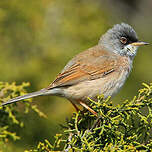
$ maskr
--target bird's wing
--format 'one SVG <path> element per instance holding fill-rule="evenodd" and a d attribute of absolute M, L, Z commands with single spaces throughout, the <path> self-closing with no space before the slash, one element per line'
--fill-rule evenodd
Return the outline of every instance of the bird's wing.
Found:
<path fill-rule="evenodd" d="M 115 71 L 117 67 L 118 63 L 118 57 L 115 55 L 109 52 L 102 49 L 98 46 L 96 46 L 92 48 L 79 54 L 75 57 L 68 63 L 60 74 L 58 74 L 57 78 L 51 83 L 47 89 L 49 89 L 57 87 L 63 87 L 72 85 L 87 80 L 91 80 L 96 79 L 107 76 L 109 74 Z"/>

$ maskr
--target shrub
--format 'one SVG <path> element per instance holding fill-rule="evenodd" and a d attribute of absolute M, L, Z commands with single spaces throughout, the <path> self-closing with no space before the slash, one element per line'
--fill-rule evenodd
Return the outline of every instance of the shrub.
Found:
<path fill-rule="evenodd" d="M 11 152 L 11 148 L 7 146 L 7 144 L 10 139 L 14 140 L 18 140 L 21 138 L 13 131 L 14 129 L 14 127 L 23 127 L 24 125 L 24 124 L 20 115 L 21 112 L 28 114 L 30 109 L 31 110 L 35 111 L 40 117 L 47 117 L 35 106 L 37 105 L 32 105 L 29 103 L 33 100 L 29 99 L 27 99 L 28 102 L 24 102 L 24 105 L 26 105 L 19 108 L 15 108 L 17 107 L 17 104 L 8 105 L 3 107 L 1 105 L 0 108 L 0 150 L 1 152 L 5 150 L 5 151 L 9 152 L 9 151 Z M 9 99 L 17 96 L 26 94 L 25 87 L 29 86 L 29 83 L 22 83 L 21 85 L 17 85 L 14 83 L 10 84 L 6 82 L 0 82 L 0 104 L 4 101 L 10 100 Z"/>
<path fill-rule="evenodd" d="M 91 104 L 91 108 L 98 113 L 98 118 L 87 111 L 80 112 L 78 113 L 74 113 L 71 119 L 67 121 L 67 125 L 64 129 L 63 134 L 58 134 L 54 137 L 56 139 L 53 145 L 46 139 L 43 144 L 41 141 L 35 150 L 25 151 L 28 152 L 47 152 L 60 150 L 65 151 L 71 152 L 73 151 L 84 152 L 112 151 L 150 151 L 152 148 L 152 137 L 151 133 L 152 129 L 152 83 L 148 85 L 144 83 L 144 88 L 140 89 L 138 95 L 134 97 L 131 101 L 125 100 L 121 105 L 113 106 L 109 99 L 104 100 L 103 96 L 99 96 L 97 102 L 93 101 L 90 98 Z"/>
<path fill-rule="evenodd" d="M 74 113 L 71 119 L 67 121 L 66 126 L 62 126 L 63 130 L 63 134 L 57 134 L 55 137 L 55 141 L 52 145 L 48 140 L 39 143 L 35 149 L 31 150 L 27 150 L 24 152 L 42 152 L 65 151 L 70 152 L 74 151 L 83 152 L 114 151 L 150 151 L 152 148 L 152 137 L 151 133 L 152 129 L 152 83 L 148 85 L 144 83 L 144 88 L 140 89 L 137 96 L 135 96 L 132 100 L 128 100 L 124 101 L 121 105 L 113 106 L 109 98 L 105 100 L 102 96 L 98 96 L 98 101 L 94 101 L 90 99 L 91 104 L 90 107 L 98 113 L 98 118 L 86 110 L 78 113 Z M 8 131 L 12 124 L 14 124 L 22 126 L 21 118 L 16 119 L 19 114 L 15 109 L 14 111 L 16 105 L 1 108 L 1 115 L 2 115 L 0 128 L 1 132 L 0 140 L 4 143 L 11 137 L 15 140 L 20 138 L 16 134 Z M 7 83 L 1 83 L 1 93 L 3 98 L 8 92 L 8 90 L 12 92 L 12 97 L 19 95 L 21 95 L 25 93 L 24 87 L 28 85 L 24 83 L 20 86 L 16 86 L 14 83 L 10 85 Z M 27 112 L 30 108 L 34 110 L 41 116 L 46 116 L 37 109 L 37 111 L 28 103 L 32 100 L 30 99 L 27 100 L 30 101 L 25 103 L 25 112 Z M 10 98 L 10 95 L 5 98 Z"/>

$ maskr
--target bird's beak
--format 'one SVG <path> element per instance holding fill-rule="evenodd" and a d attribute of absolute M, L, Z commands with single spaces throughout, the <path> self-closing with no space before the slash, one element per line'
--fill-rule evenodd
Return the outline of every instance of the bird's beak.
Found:
<path fill-rule="evenodd" d="M 140 41 L 136 42 L 131 43 L 132 46 L 140 46 L 145 45 L 149 45 L 149 43 Z"/>

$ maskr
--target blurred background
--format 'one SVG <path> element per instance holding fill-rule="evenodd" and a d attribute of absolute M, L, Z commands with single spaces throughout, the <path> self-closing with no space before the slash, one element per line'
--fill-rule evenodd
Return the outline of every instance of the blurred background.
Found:
<path fill-rule="evenodd" d="M 35 91 L 47 86 L 53 81 L 56 76 L 73 56 L 84 50 L 97 44 L 100 37 L 104 33 L 115 24 L 125 22 L 132 25 L 138 34 L 140 40 L 146 41 L 152 43 L 152 0 L 106 0 L 108 1 L 100 0 L 25 0 L 6 0 L 4 1 L 0 0 L 0 72 L 1 70 L 0 81 L 16 82 L 17 84 L 21 84 L 23 82 L 30 82 L 31 86 L 28 88 L 28 92 Z M 75 109 L 72 107 L 71 103 L 64 99 L 56 97 L 46 97 L 38 97 L 33 99 L 33 103 L 37 104 L 38 106 L 48 117 L 48 119 L 40 118 L 33 112 L 23 117 L 25 126 L 17 131 L 17 135 L 21 136 L 21 141 L 11 142 L 12 149 L 19 152 L 34 147 L 38 144 L 38 142 L 47 139 L 52 142 L 54 141 L 54 134 L 62 132 L 60 124 L 65 124 L 66 118 L 70 117 Z M 147 46 L 139 49 L 138 53 L 134 61 L 132 73 L 119 93 L 112 99 L 111 99 L 114 104 L 120 103 L 126 99 L 131 99 L 137 94 L 137 90 L 142 87 L 141 83 L 144 82 L 149 83 L 152 79 L 152 46 Z"/>

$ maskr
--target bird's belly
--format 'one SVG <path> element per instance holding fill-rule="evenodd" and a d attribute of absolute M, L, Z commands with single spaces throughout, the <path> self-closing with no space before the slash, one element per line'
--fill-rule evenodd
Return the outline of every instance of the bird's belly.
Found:
<path fill-rule="evenodd" d="M 108 83 L 108 81 L 106 86 L 105 84 L 105 88 L 103 93 L 105 98 L 107 98 L 109 96 L 114 96 L 121 88 L 124 84 L 126 80 L 127 76 L 128 78 L 129 72 L 128 71 L 125 71 L 121 72 L 119 76 L 116 78 L 112 80 L 110 80 L 112 81 Z"/>
<path fill-rule="evenodd" d="M 72 100 L 73 101 L 81 100 L 82 101 L 88 101 L 88 97 L 94 100 L 96 100 L 96 97 L 99 95 L 104 94 L 104 97 L 107 98 L 108 96 L 112 96 L 116 94 L 123 85 L 125 81 L 128 76 L 129 72 L 126 70 L 119 72 L 115 72 L 115 75 L 112 74 L 103 78 L 98 79 L 94 80 L 85 81 L 72 86 L 65 89 L 64 90 L 64 96 L 68 99 Z"/>

